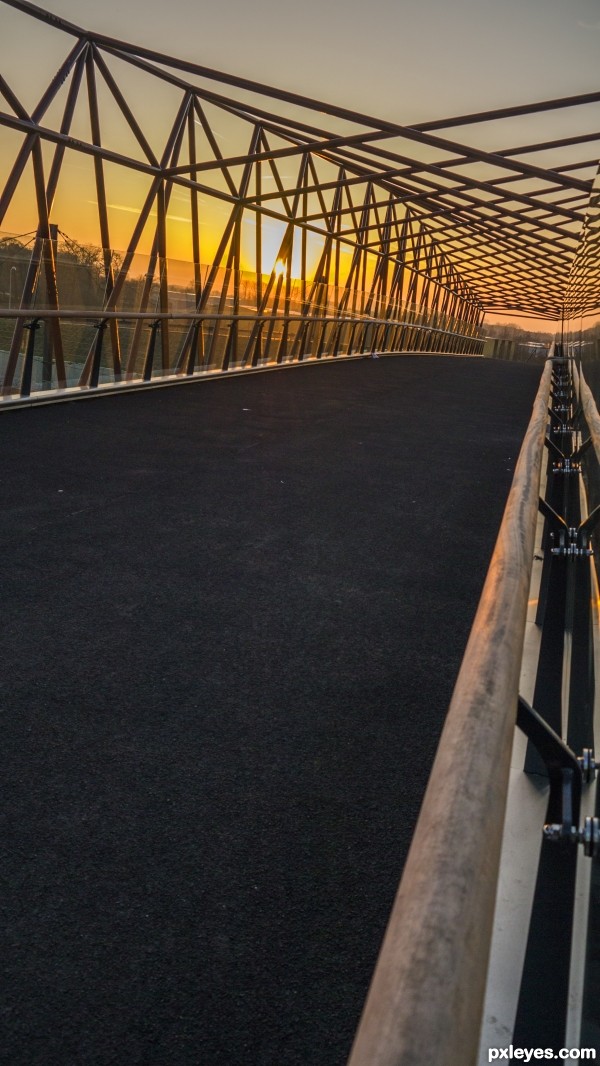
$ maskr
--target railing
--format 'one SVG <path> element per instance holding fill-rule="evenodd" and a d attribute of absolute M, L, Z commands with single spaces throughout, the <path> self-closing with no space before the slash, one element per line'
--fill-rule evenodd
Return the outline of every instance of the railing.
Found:
<path fill-rule="evenodd" d="M 24 338 L 5 353 L 0 400 L 1 407 L 48 400 L 54 395 L 66 399 L 116 388 L 172 383 L 210 375 L 271 368 L 316 360 L 343 359 L 405 351 L 480 355 L 483 343 L 479 338 L 417 322 L 377 317 L 322 314 L 247 314 L 114 311 L 91 315 L 89 310 L 0 310 L 0 321 L 15 321 Z M 57 355 L 55 328 L 61 323 L 60 355 Z M 69 339 L 68 327 L 77 333 Z M 36 337 L 43 326 L 43 338 Z"/>
<path fill-rule="evenodd" d="M 493 920 L 513 735 L 519 690 L 519 678 L 533 556 L 552 371 L 551 359 L 547 360 L 519 458 L 500 531 L 438 749 L 414 837 L 348 1066 L 470 1066 L 476 1061 Z"/>

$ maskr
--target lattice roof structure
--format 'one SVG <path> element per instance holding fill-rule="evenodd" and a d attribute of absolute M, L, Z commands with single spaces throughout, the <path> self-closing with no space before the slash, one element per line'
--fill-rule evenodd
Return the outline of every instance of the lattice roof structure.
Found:
<path fill-rule="evenodd" d="M 72 152 L 92 157 L 100 244 L 111 249 L 110 204 L 106 191 L 106 168 L 138 173 L 146 182 L 128 247 L 118 273 L 107 259 L 107 307 L 116 306 L 120 285 L 149 220 L 156 216 L 155 259 L 168 262 L 168 221 L 174 189 L 190 196 L 189 217 L 194 262 L 199 261 L 199 196 L 228 207 L 212 269 L 239 270 L 240 226 L 251 216 L 285 225 L 277 259 L 289 268 L 298 232 L 315 234 L 325 243 L 312 283 L 331 273 L 337 255 L 337 283 L 344 283 L 339 268 L 340 249 L 346 248 L 353 257 L 345 275 L 363 272 L 362 286 L 368 285 L 364 262 L 372 262 L 371 291 L 388 296 L 395 286 L 403 304 L 425 299 L 430 286 L 449 292 L 478 311 L 511 312 L 556 320 L 564 314 L 567 292 L 589 205 L 600 154 L 600 92 L 407 125 L 388 121 L 240 78 L 82 29 L 23 0 L 1 1 L 72 39 L 67 55 L 34 109 L 25 108 L 17 89 L 0 78 L 0 91 L 6 103 L 0 126 L 21 136 L 12 167 L 0 192 L 0 228 L 27 167 L 32 167 L 39 236 L 50 237 L 50 219 L 65 157 Z M 156 144 L 154 110 L 144 102 L 150 84 L 171 101 L 172 119 L 160 144 Z M 595 282 L 578 303 L 571 286 L 570 313 L 600 304 Z M 120 147 L 108 106 L 131 138 L 129 151 Z M 87 135 L 73 134 L 74 117 L 83 106 L 87 109 Z M 559 133 L 545 139 L 535 129 L 548 130 L 548 114 Z M 218 128 L 226 122 L 228 151 L 221 150 Z M 256 271 L 262 273 L 259 223 L 256 241 Z M 524 130 L 530 135 L 516 144 L 506 135 Z"/>

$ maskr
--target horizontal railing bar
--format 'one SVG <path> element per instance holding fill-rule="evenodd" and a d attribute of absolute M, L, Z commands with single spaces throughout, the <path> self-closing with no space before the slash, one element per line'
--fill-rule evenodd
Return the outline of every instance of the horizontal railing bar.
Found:
<path fill-rule="evenodd" d="M 217 321 L 236 322 L 246 321 L 251 322 L 295 323 L 302 324 L 334 324 L 340 326 L 347 324 L 355 324 L 410 328 L 415 330 L 483 343 L 484 338 L 405 320 L 358 317 L 317 316 L 258 314 L 226 314 L 163 312 L 122 312 L 100 311 L 96 312 L 53 309 L 44 310 L 20 309 L 10 310 L 0 309 L 0 319 L 19 319 L 40 320 L 57 318 L 92 324 L 109 320 L 147 321 L 151 322 L 164 320 L 201 323 Z"/>
<path fill-rule="evenodd" d="M 538 509 L 539 489 L 553 360 L 547 360 L 522 447 L 500 530 L 442 734 L 406 864 L 348 1066 L 472 1066 L 476 1062 L 492 929 L 520 672 Z"/>
<path fill-rule="evenodd" d="M 215 321 L 281 321 L 302 323 L 329 322 L 338 324 L 353 323 L 399 326 L 405 325 L 415 328 L 446 333 L 453 336 L 464 336 L 453 331 L 441 330 L 437 327 L 409 321 L 404 319 L 380 318 L 356 315 L 332 315 L 318 316 L 314 315 L 258 313 L 236 314 L 201 312 L 154 312 L 54 309 L 5 309 L 0 309 L 0 319 L 28 318 L 41 320 L 53 318 L 70 319 L 90 322 L 107 321 L 115 319 L 161 321 L 159 320 L 178 320 L 190 322 Z"/>

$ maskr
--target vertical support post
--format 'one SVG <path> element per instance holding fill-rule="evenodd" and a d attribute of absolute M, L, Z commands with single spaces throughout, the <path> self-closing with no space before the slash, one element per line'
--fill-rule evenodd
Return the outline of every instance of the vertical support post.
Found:
<path fill-rule="evenodd" d="M 52 388 L 52 368 L 53 364 L 52 355 L 52 343 L 50 327 L 50 323 L 47 319 L 44 326 L 43 345 L 42 368 L 42 389 L 46 390 Z M 58 226 L 52 222 L 49 227 L 53 258 L 56 263 L 57 260 Z"/>
<path fill-rule="evenodd" d="M 227 366 L 237 362 L 238 356 L 238 347 L 239 327 L 238 316 L 240 312 L 241 272 L 241 233 L 243 210 L 240 210 L 234 230 L 233 243 L 233 292 L 232 309 L 233 317 L 229 333 L 228 344 L 228 350 L 226 358 Z"/>
<path fill-rule="evenodd" d="M 114 290 L 114 278 L 105 181 L 103 159 L 96 154 L 93 159 L 94 163 L 100 234 L 102 244 L 105 282 L 105 304 Z M 98 99 L 95 74 L 94 49 L 89 49 L 86 60 L 86 72 L 92 141 L 97 147 L 101 147 L 101 138 Z M 110 331 L 113 359 L 113 369 L 115 380 L 121 380 L 121 364 L 120 343 L 117 320 L 113 318 L 110 322 Z"/>
<path fill-rule="evenodd" d="M 157 319 L 150 326 L 151 333 L 147 350 L 144 362 L 142 377 L 143 381 L 150 381 L 152 378 L 155 348 L 158 329 L 161 327 L 161 320 Z"/>
<path fill-rule="evenodd" d="M 307 231 L 305 226 L 302 227 L 301 248 L 301 303 L 303 307 L 306 300 L 307 278 Z M 306 217 L 308 210 L 308 195 L 306 191 L 306 187 L 307 173 L 305 173 L 304 188 L 302 196 L 302 211 L 303 217 Z"/>
<path fill-rule="evenodd" d="M 20 393 L 20 397 L 28 397 L 31 392 L 33 362 L 35 346 L 35 336 L 36 332 L 40 326 L 40 319 L 35 319 L 30 322 L 25 324 L 24 329 L 29 331 L 27 347 L 23 365 Z"/>
<path fill-rule="evenodd" d="M 190 201 L 192 232 L 192 249 L 194 268 L 194 294 L 195 306 L 198 306 L 202 298 L 201 251 L 199 226 L 198 193 L 195 188 L 190 188 Z M 191 357 L 188 361 L 187 374 L 193 373 L 196 362 L 201 364 L 203 360 L 203 333 L 200 322 L 195 322 L 191 342 Z M 193 168 L 197 159 L 194 111 L 191 107 L 188 114 L 188 149 L 192 175 L 196 176 Z"/>
<path fill-rule="evenodd" d="M 40 141 L 38 137 L 33 153 L 34 170 L 39 219 L 40 219 L 41 255 L 45 278 L 49 305 L 52 310 L 59 311 L 59 301 L 56 272 L 56 263 L 51 238 L 47 199 L 44 181 L 43 161 Z M 66 381 L 61 331 L 58 317 L 53 317 L 50 321 L 50 328 L 54 358 L 56 363 L 57 376 L 59 387 L 65 387 Z"/>
<path fill-rule="evenodd" d="M 159 302 L 161 315 L 167 315 L 169 310 L 168 270 L 167 255 L 166 220 L 167 207 L 165 181 L 160 184 L 157 196 L 157 247 L 159 263 Z M 168 318 L 161 318 L 161 353 L 163 374 L 170 369 L 170 349 L 169 326 Z"/>
<path fill-rule="evenodd" d="M 105 319 L 95 324 L 94 328 L 98 331 L 94 346 L 92 363 L 89 384 L 89 388 L 97 388 L 99 381 L 104 333 L 109 321 Z"/>
<path fill-rule="evenodd" d="M 293 227 L 290 227 L 291 235 L 289 251 L 285 263 L 285 289 L 284 312 L 284 319 L 282 329 L 282 333 L 277 355 L 277 363 L 281 364 L 287 355 L 289 324 L 289 318 L 291 303 L 291 289 L 292 281 L 291 277 L 292 265 L 293 235 Z"/>
<path fill-rule="evenodd" d="M 256 259 L 256 308 L 258 314 L 262 305 L 263 288 L 262 283 L 262 222 L 263 214 L 260 205 L 262 193 L 262 165 L 260 159 L 255 165 L 255 189 L 258 208 L 256 212 L 256 243 L 255 247 Z M 262 332 L 260 328 L 256 333 L 255 350 L 252 356 L 252 365 L 256 365 L 260 362 L 262 351 Z"/>

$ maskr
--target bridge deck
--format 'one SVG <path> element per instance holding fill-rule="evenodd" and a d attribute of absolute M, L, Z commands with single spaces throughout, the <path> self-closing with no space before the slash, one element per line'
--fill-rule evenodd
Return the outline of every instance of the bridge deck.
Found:
<path fill-rule="evenodd" d="M 5 485 L 3 670 L 2 685 L 10 952 L 6 954 L 9 1006 L 5 1062 L 30 1066 L 145 1064 L 149 1066 L 341 1066 L 347 1056 L 397 884 L 539 378 L 540 367 L 441 357 L 408 357 L 306 368 L 6 414 L 0 421 L 2 479 Z"/>

